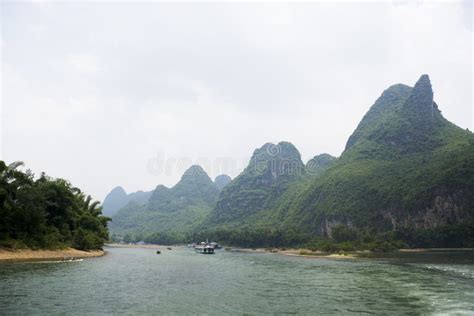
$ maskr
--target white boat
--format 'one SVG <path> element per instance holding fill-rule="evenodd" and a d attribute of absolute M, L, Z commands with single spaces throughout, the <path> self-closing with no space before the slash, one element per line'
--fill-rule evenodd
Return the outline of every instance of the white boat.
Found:
<path fill-rule="evenodd" d="M 194 248 L 197 253 L 206 254 L 214 254 L 214 246 L 211 245 L 207 243 L 203 242 L 200 244 L 195 246 Z"/>

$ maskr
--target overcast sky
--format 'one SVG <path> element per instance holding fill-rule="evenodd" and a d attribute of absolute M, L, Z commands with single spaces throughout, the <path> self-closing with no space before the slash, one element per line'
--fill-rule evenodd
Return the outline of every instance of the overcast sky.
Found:
<path fill-rule="evenodd" d="M 63 177 L 100 200 L 115 186 L 120 185 L 128 192 L 153 189 L 157 184 L 174 185 L 188 165 L 200 163 L 212 178 L 221 173 L 227 173 L 234 177 L 242 170 L 253 150 L 267 142 L 290 141 L 299 149 L 305 162 L 317 154 L 326 152 L 336 156 L 341 155 L 347 139 L 365 113 L 385 88 L 396 83 L 414 84 L 421 74 L 428 73 L 431 78 L 436 100 L 445 117 L 462 127 L 473 129 L 472 74 L 472 5 L 468 2 L 438 2 L 401 0 L 378 3 L 363 2 L 275 3 L 252 4 L 248 3 L 188 3 L 78 2 L 1 2 L 2 99 L 1 156 L 8 162 L 21 160 L 38 175 L 42 171 L 55 177 Z"/>

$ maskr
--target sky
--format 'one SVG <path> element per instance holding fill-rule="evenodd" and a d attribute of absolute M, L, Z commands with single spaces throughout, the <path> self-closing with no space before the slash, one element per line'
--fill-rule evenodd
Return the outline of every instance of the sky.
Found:
<path fill-rule="evenodd" d="M 174 185 L 189 165 L 200 164 L 212 178 L 222 173 L 235 177 L 242 171 L 254 150 L 267 142 L 290 141 L 298 148 L 305 162 L 319 153 L 341 154 L 348 138 L 366 112 L 384 90 L 393 84 L 404 83 L 412 86 L 423 73 L 430 75 L 436 100 L 444 116 L 462 128 L 474 129 L 473 104 L 472 5 L 471 1 L 347 1 L 235 3 L 95 1 L 53 2 L 2 1 L 0 30 L 1 76 L 1 159 L 8 163 L 19 160 L 37 174 L 43 171 L 52 176 L 64 178 L 101 201 L 112 188 L 120 185 L 128 192 L 153 189 L 157 184 Z"/>

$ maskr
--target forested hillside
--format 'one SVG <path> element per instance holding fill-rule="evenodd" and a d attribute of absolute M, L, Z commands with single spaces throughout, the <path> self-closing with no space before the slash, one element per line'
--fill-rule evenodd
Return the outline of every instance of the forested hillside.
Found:
<path fill-rule="evenodd" d="M 209 219 L 208 223 L 212 225 L 216 223 L 221 224 L 231 224 L 236 221 L 241 224 L 256 214 L 263 210 L 274 207 L 276 202 L 279 197 L 291 184 L 300 179 L 305 175 L 305 167 L 301 159 L 300 153 L 291 143 L 285 142 L 281 142 L 278 144 L 267 143 L 260 148 L 255 150 L 247 168 L 229 184 L 220 193 L 218 202 Z"/>
<path fill-rule="evenodd" d="M 111 225 L 111 230 L 127 240 L 144 240 L 148 242 L 170 243 L 184 241 L 187 237 L 204 219 L 210 213 L 216 202 L 219 192 L 218 188 L 200 166 L 191 166 L 183 175 L 178 183 L 173 188 L 168 188 L 162 185 L 158 185 L 145 205 L 140 205 L 133 201 L 118 211 L 113 217 L 113 221 Z"/>
<path fill-rule="evenodd" d="M 456 126 L 445 119 L 433 99 L 433 93 L 428 76 L 423 75 L 413 88 L 401 85 L 395 85 L 386 90 L 366 115 L 347 142 L 346 149 L 335 165 L 319 178 L 315 179 L 289 208 L 293 218 L 289 219 L 313 234 L 331 235 L 331 228 L 338 224 L 342 224 L 348 227 L 362 227 L 385 231 L 405 228 L 416 229 L 431 229 L 445 225 L 460 223 L 474 218 L 474 137 L 472 133 Z"/>
<path fill-rule="evenodd" d="M 398 84 L 387 89 L 369 110 L 347 142 L 346 149 L 338 160 L 330 159 L 326 168 L 308 180 L 308 175 L 289 185 L 278 187 L 279 193 L 271 198 L 272 204 L 249 218 L 248 211 L 260 207 L 267 199 L 266 194 L 255 200 L 253 192 L 247 193 L 248 187 L 233 184 L 243 177 L 247 178 L 247 169 L 222 192 L 216 207 L 209 219 L 214 228 L 204 231 L 203 235 L 211 235 L 229 242 L 256 245 L 290 244 L 321 237 L 334 238 L 334 230 L 340 242 L 366 238 L 373 241 L 373 236 L 382 236 L 387 239 L 404 241 L 407 246 L 474 246 L 474 137 L 471 132 L 457 127 L 444 118 L 434 100 L 430 81 L 428 75 L 423 75 L 413 88 Z M 267 186 L 256 183 L 252 190 L 262 192 Z M 317 166 L 319 158 L 309 162 L 308 166 Z M 349 237 L 340 239 L 341 231 Z"/>
<path fill-rule="evenodd" d="M 404 246 L 415 247 L 474 247 L 474 136 L 470 131 L 461 129 L 444 118 L 434 100 L 430 79 L 423 74 L 413 88 L 402 84 L 393 85 L 383 92 L 361 121 L 348 140 L 344 151 L 338 159 L 328 154 L 319 154 L 304 164 L 297 149 L 290 142 L 268 143 L 255 150 L 248 165 L 241 174 L 224 186 L 212 182 L 202 169 L 196 166 L 187 171 L 179 183 L 171 189 L 161 186 L 157 186 L 146 206 L 131 202 L 114 216 L 113 230 L 120 233 L 138 234 L 134 240 L 153 235 L 148 241 L 188 241 L 211 238 L 225 243 L 244 246 L 272 246 L 312 244 L 316 247 L 332 248 L 336 244 L 344 248 L 380 248 Z"/>

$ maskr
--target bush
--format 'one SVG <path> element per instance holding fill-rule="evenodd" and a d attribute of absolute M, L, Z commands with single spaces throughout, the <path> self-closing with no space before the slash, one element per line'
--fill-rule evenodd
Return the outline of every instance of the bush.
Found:
<path fill-rule="evenodd" d="M 91 231 L 85 230 L 81 228 L 82 229 L 79 229 L 75 235 L 74 240 L 73 247 L 77 249 L 84 250 L 88 250 L 99 249 L 101 248 L 103 244 L 103 240 Z"/>

